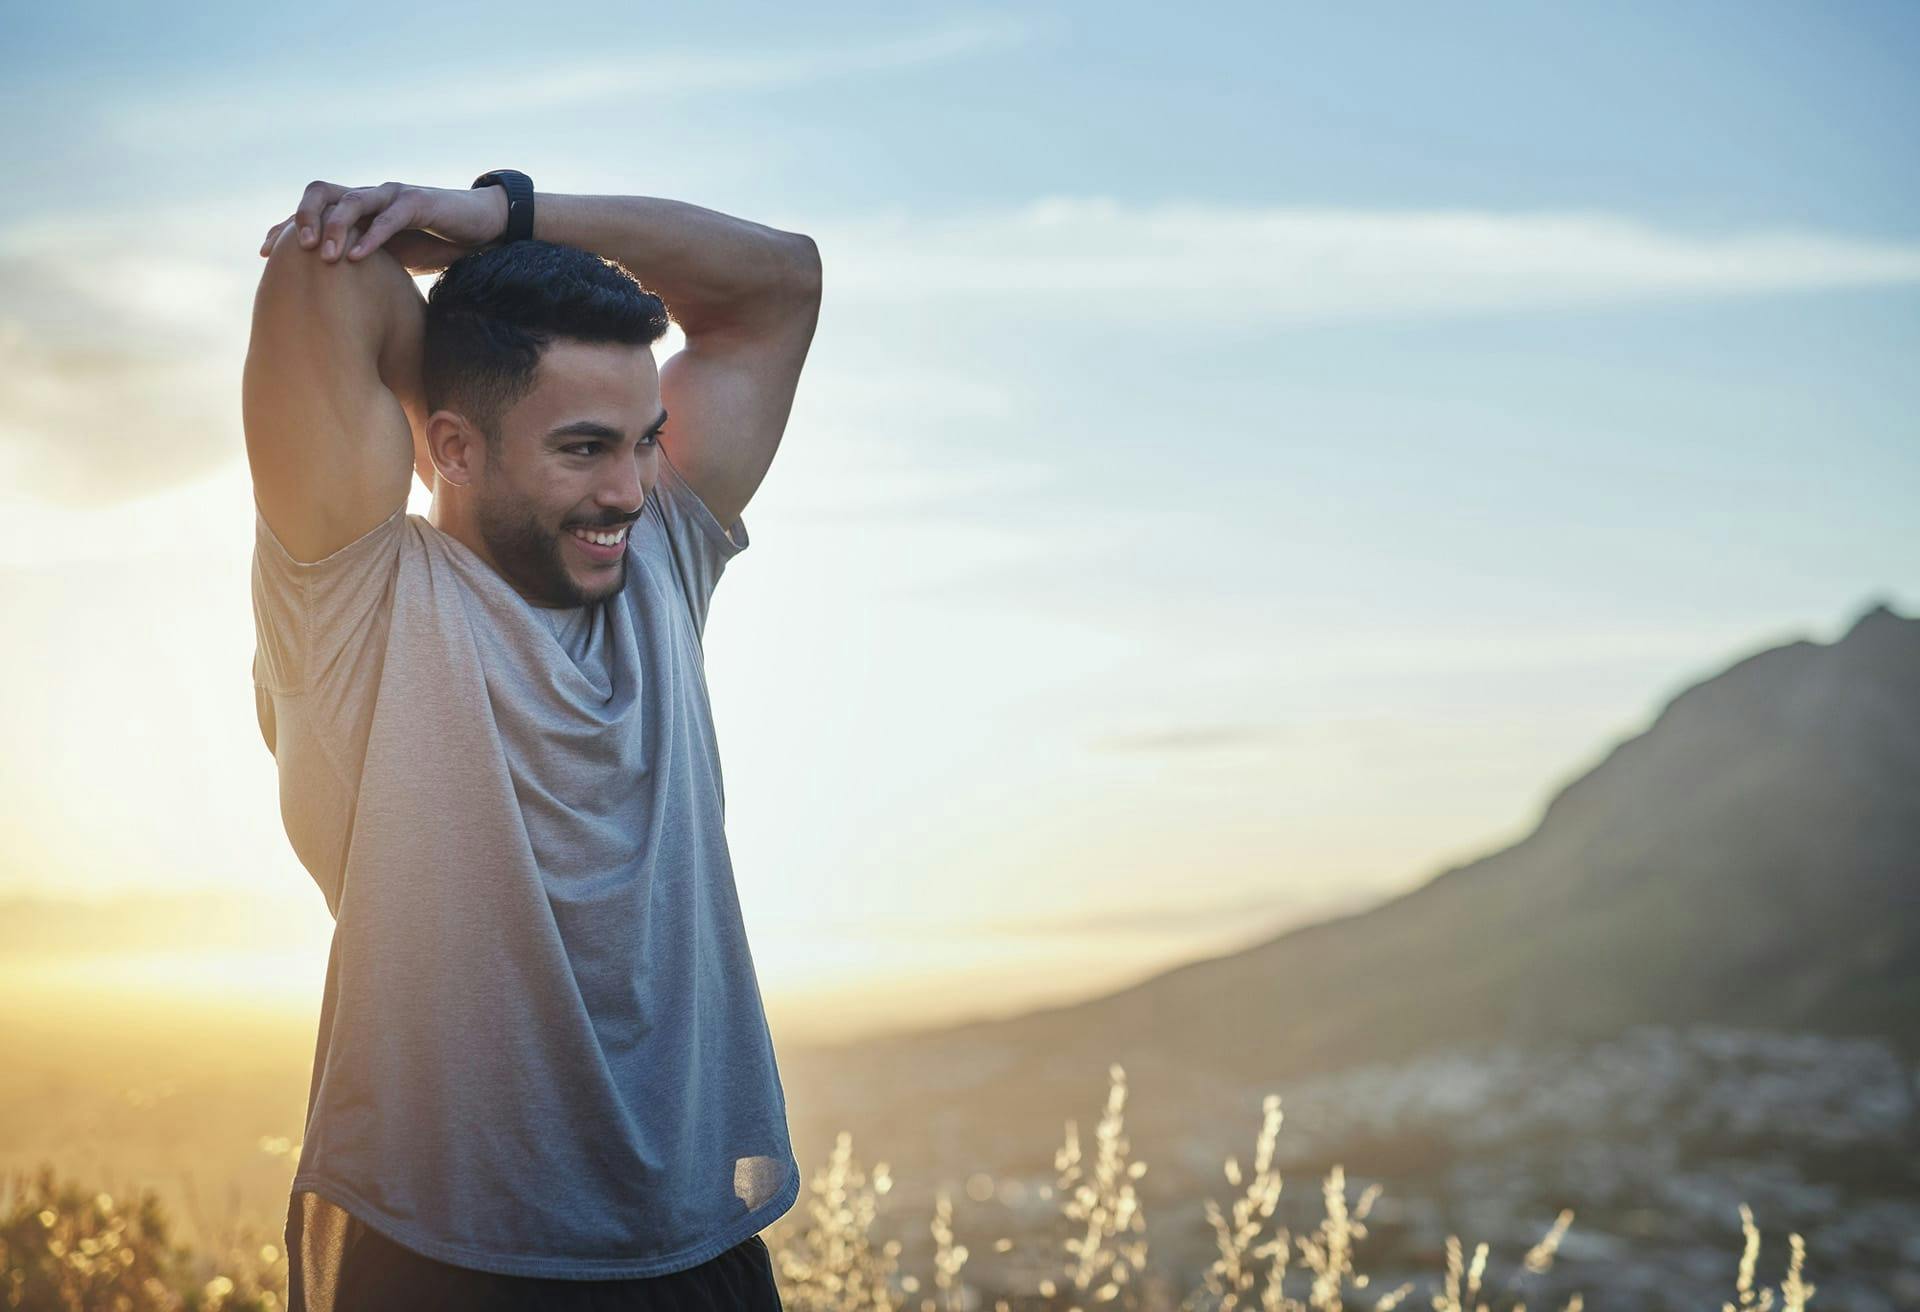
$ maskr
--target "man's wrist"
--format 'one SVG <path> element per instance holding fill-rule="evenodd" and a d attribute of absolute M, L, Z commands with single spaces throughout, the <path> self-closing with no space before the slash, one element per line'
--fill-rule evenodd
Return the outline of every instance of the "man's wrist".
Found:
<path fill-rule="evenodd" d="M 531 238 L 535 206 L 535 196 L 531 179 L 523 173 L 513 169 L 499 169 L 483 173 L 472 182 L 470 190 L 492 191 L 497 188 L 501 194 L 499 199 L 489 198 L 489 218 L 500 221 L 498 233 L 492 244 L 499 245 Z"/>
<path fill-rule="evenodd" d="M 510 203 L 505 187 L 497 182 L 475 190 L 483 197 L 493 213 L 492 227 L 494 235 L 482 249 L 493 249 L 504 242 L 510 215 Z"/>

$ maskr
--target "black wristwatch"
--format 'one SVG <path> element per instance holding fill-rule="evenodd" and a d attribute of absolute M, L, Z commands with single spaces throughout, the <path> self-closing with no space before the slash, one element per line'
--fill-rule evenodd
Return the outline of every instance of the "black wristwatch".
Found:
<path fill-rule="evenodd" d="M 530 178 L 524 173 L 508 169 L 485 172 L 472 183 L 472 188 L 499 185 L 505 189 L 508 199 L 508 215 L 504 234 L 492 245 L 503 245 L 511 242 L 530 239 L 532 235 L 534 214 L 534 189 Z"/>

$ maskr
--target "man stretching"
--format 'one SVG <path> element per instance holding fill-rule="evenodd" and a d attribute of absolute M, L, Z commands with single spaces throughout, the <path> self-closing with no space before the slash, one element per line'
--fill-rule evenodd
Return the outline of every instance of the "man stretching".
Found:
<path fill-rule="evenodd" d="M 252 590 L 259 727 L 277 763 L 285 831 L 335 919 L 301 1151 L 285 1223 L 291 1312 L 540 1308 L 779 1309 L 771 1257 L 758 1233 L 795 1204 L 801 1181 L 723 829 L 724 791 L 701 654 L 708 603 L 725 565 L 749 543 L 742 515 L 777 451 L 817 320 L 821 272 L 813 240 L 672 200 L 535 193 L 525 175 L 501 170 L 464 189 L 311 183 L 292 216 L 268 231 L 243 382 L 243 421 L 256 505 Z M 686 347 L 658 367 L 652 352 L 673 316 Z M 415 471 L 434 493 L 428 517 L 405 511 Z M 409 274 L 443 270 L 424 301 Z"/>

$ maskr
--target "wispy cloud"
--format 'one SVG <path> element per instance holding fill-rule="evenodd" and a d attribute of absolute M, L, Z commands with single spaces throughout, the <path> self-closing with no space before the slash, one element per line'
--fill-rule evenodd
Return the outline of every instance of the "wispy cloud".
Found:
<path fill-rule="evenodd" d="M 1152 296 L 1162 307 L 1205 312 L 1206 319 L 1291 323 L 1342 319 L 1423 317 L 1868 285 L 1920 282 L 1920 244 L 1765 228 L 1721 233 L 1678 232 L 1618 214 L 1441 210 L 1382 211 L 1309 207 L 1249 207 L 1219 204 L 1128 205 L 1101 198 L 1050 198 L 1016 209 L 934 221 L 901 215 L 809 225 L 829 266 L 833 293 L 868 306 L 943 298 L 1019 297 L 1024 307 L 1099 313 L 1121 298 Z"/>
<path fill-rule="evenodd" d="M 1765 230 L 1706 235 L 1668 231 L 1626 216 L 1442 211 L 1375 211 L 1184 204 L 1127 206 L 1101 199 L 1046 199 L 1021 208 L 954 218 L 889 217 L 809 223 L 824 252 L 835 312 L 859 321 L 862 339 L 916 346 L 949 311 L 988 298 L 1038 336 L 1054 325 L 1090 324 L 1141 295 L 1199 322 L 1286 326 L 1319 321 L 1420 318 L 1920 282 L 1920 244 Z M 16 491 L 67 504 L 97 504 L 202 474 L 237 450 L 237 384 L 256 260 L 257 220 L 173 208 L 140 215 L 145 245 L 126 243 L 124 214 L 55 215 L 0 231 L 0 274 L 11 288 L 0 331 L 0 460 Z M 952 358 L 949 383 L 874 373 L 856 389 L 874 434 L 894 431 L 899 415 L 937 405 L 954 417 L 1008 415 L 1015 400 Z M 792 75 L 941 57 L 1008 34 L 979 27 L 834 54 L 770 59 Z M 835 499 L 843 510 L 900 500 L 900 487 L 846 488 Z M 1046 469 L 997 470 L 993 479 L 1045 480 Z M 96 475 L 105 460 L 127 477 L 105 489 Z M 746 59 L 724 76 L 745 76 Z M 70 439 L 84 427 L 91 446 Z M 810 386 L 831 387 L 830 372 Z"/>
<path fill-rule="evenodd" d="M 1257 893 L 1210 899 L 1186 899 L 1174 904 L 1143 902 L 1064 914 L 1033 914 L 996 919 L 966 920 L 944 926 L 941 934 L 947 939 L 1052 939 L 1096 935 L 1133 935 L 1145 938 L 1182 937 L 1225 929 L 1242 928 L 1276 933 L 1291 925 L 1357 910 L 1379 900 L 1379 893 L 1308 894 L 1295 889 L 1282 893 Z M 880 939 L 909 938 L 924 932 L 924 925 L 917 922 L 892 922 L 867 917 L 842 920 L 808 918 L 809 929 L 825 933 Z"/>
<path fill-rule="evenodd" d="M 1162 730 L 1112 736 L 1094 741 L 1094 750 L 1109 752 L 1158 754 L 1241 749 L 1265 747 L 1281 740 L 1283 730 L 1273 726 L 1221 724 L 1197 724 Z"/>
<path fill-rule="evenodd" d="M 1018 46 L 1041 30 L 1034 19 L 1008 14 L 971 19 L 888 39 L 754 50 L 655 47 L 538 59 L 517 66 L 509 84 L 453 67 L 397 83 L 388 71 L 362 85 L 342 84 L 332 72 L 311 86 L 290 85 L 284 73 L 271 79 L 226 80 L 218 87 L 171 88 L 166 95 L 134 100 L 107 100 L 96 110 L 96 124 L 109 138 L 140 149 L 190 141 L 200 150 L 210 141 L 284 138 L 289 105 L 323 106 L 328 128 L 487 121 L 579 106 L 625 104 L 637 115 L 663 101 L 695 96 L 776 91 L 868 75 L 896 73 Z"/>
<path fill-rule="evenodd" d="M 0 505 L 16 517 L 15 497 L 27 497 L 51 507 L 95 511 L 190 481 L 233 459 L 238 451 L 238 380 L 244 342 L 224 356 L 162 355 L 108 341 L 68 347 L 51 346 L 27 335 L 17 322 L 0 321 L 0 486 Z M 51 540 L 65 550 L 66 532 Z M 0 530 L 0 544 L 15 535 Z"/>
<path fill-rule="evenodd" d="M 1261 895 L 1164 905 L 1123 906 L 1064 917 L 1025 917 L 967 925 L 965 931 L 993 937 L 1014 937 L 1094 934 L 1177 935 L 1235 927 L 1278 930 L 1279 926 L 1359 907 L 1365 901 L 1350 896 L 1337 899 L 1311 898 L 1295 893 L 1287 895 Z"/>
<path fill-rule="evenodd" d="M 317 901 L 298 892 L 276 896 L 238 891 L 201 889 L 178 892 L 128 891 L 104 896 L 74 897 L 13 893 L 0 897 L 0 956 L 40 957 L 173 948 L 212 951 L 257 948 L 265 930 L 276 933 L 311 925 Z"/>
<path fill-rule="evenodd" d="M 239 256 L 222 261 L 201 251 L 206 233 L 169 232 L 170 223 L 157 219 L 151 245 L 130 244 L 112 222 L 77 218 L 72 224 L 40 222 L 0 230 L 0 280 L 9 290 L 0 316 L 0 486 L 0 504 L 24 495 L 55 505 L 96 509 L 192 479 L 231 459 L 238 448 L 238 385 L 245 348 L 252 286 L 259 273 Z"/>

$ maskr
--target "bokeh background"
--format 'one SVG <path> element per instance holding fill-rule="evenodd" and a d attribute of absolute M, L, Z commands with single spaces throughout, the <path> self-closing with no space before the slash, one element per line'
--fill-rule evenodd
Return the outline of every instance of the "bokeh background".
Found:
<path fill-rule="evenodd" d="M 1909 4 L 1682 4 L 551 6 L 77 6 L 9 9 L 0 32 L 0 614 L 0 1027 L 0 1164 L 45 1160 L 170 1190 L 207 1230 L 284 1205 L 332 922 L 280 830 L 274 769 L 252 718 L 249 494 L 238 399 L 260 240 L 313 179 L 462 186 L 485 168 L 523 168 L 542 191 L 670 196 L 814 236 L 826 266 L 823 312 L 788 430 L 712 608 L 706 646 L 741 899 L 807 1164 L 843 1125 L 889 1158 L 970 1180 L 976 1205 L 1010 1204 L 939 1154 L 995 1165 L 975 1134 L 997 1094 L 1039 1119 L 1024 1155 L 1045 1165 L 1052 1078 L 1096 1115 L 1124 1033 L 1172 1134 L 1204 1121 L 1247 1155 L 1264 1089 L 1366 1069 L 1426 1095 L 1445 1084 L 1423 1039 L 1592 1043 L 1538 1066 L 1472 1066 L 1445 1115 L 1479 1124 L 1502 1088 L 1566 1112 L 1568 1071 L 1639 1069 L 1677 1100 L 1784 1088 L 1781 1121 L 1858 1123 L 1861 1161 L 1914 1145 L 1916 795 L 1920 234 L 1913 156 L 1920 12 Z M 1863 1183 L 1770 1138 L 1700 1171 L 1684 1200 L 1635 1189 L 1677 1179 L 1697 1140 L 1618 1187 L 1614 1235 L 1722 1290 L 1740 1239 L 1734 1201 L 1773 1187 L 1774 1222 L 1828 1232 L 1835 1306 L 1920 1296 L 1920 1194 L 1905 1176 Z M 1376 1149 L 1379 1174 L 1439 1181 L 1395 1221 L 1416 1254 L 1475 1197 L 1512 1203 L 1466 1219 L 1538 1233 L 1556 1212 L 1517 1187 L 1459 1177 L 1403 1144 Z M 1596 955 L 1563 972 L 1529 959 L 1471 981 L 1445 973 L 1540 934 L 1543 923 Z M 1502 892 L 1393 912 L 1396 897 L 1487 858 Z M 1562 1151 L 1537 1198 L 1579 1192 L 1576 1125 L 1531 1127 Z M 1820 848 L 1757 883 L 1772 841 L 1772 821 Z M 1485 1020 L 1454 1035 L 1410 1002 L 1432 991 Z M 1549 976 L 1595 1004 L 1502 1010 Z M 1624 1258 L 1597 1238 L 1582 1279 L 1592 1302 Z M 1548 804 L 1593 771 L 1586 810 L 1555 831 Z M 1821 1036 L 1840 1050 L 1740 1046 L 1759 1032 Z M 1359 914 L 1332 948 L 1286 931 Z M 1866 1086 L 1880 1112 L 1818 1102 Z M 1700 1235 L 1653 1222 L 1699 1204 Z M 1199 1176 L 1224 1153 L 1181 1139 Z M 1266 1032 L 1273 1014 L 1342 1019 Z M 1768 915 L 1817 930 L 1776 941 Z"/>

